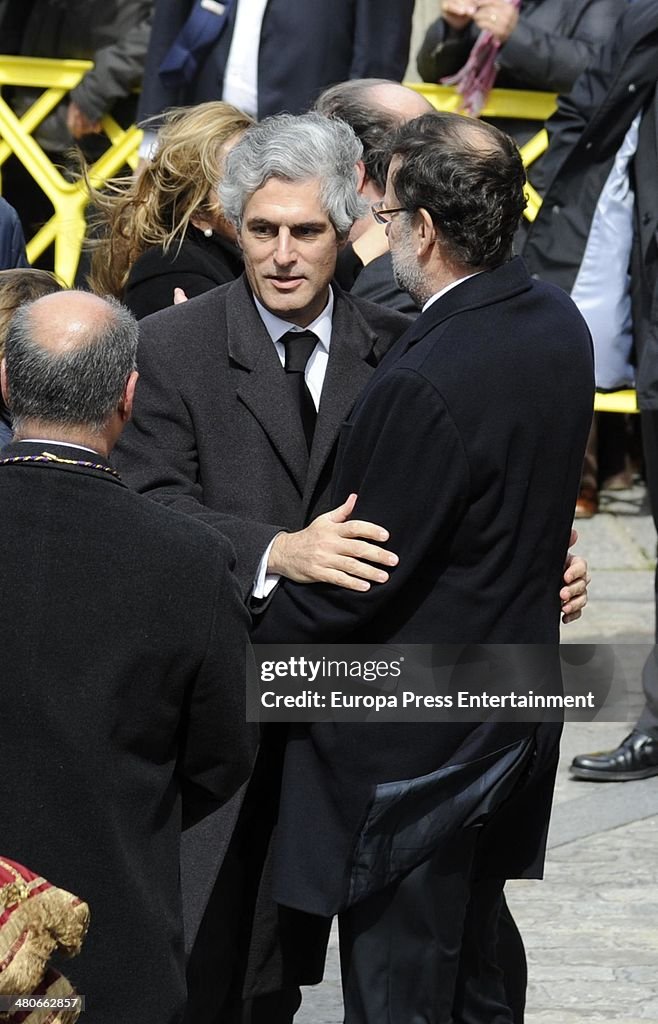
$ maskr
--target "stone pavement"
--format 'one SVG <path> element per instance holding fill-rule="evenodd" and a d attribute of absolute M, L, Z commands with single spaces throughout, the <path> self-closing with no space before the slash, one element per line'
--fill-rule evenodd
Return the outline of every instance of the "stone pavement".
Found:
<path fill-rule="evenodd" d="M 544 882 L 516 881 L 508 885 L 508 900 L 525 939 L 529 964 L 529 985 L 526 1024 L 587 1024 L 598 1021 L 637 1024 L 658 1020 L 658 777 L 639 782 L 598 784 L 571 781 L 566 771 L 574 753 L 614 747 L 629 728 L 621 722 L 571 722 L 565 728 Z M 578 522 L 579 549 L 588 559 L 593 574 L 590 602 L 584 618 L 564 630 L 563 642 L 581 643 L 652 644 L 654 626 L 653 573 L 656 539 L 642 487 L 604 496 L 601 513 L 592 520 Z M 340 1024 L 342 1017 L 336 935 L 334 930 L 324 983 L 306 991 L 296 1024 Z M 628 677 L 631 716 L 641 708 L 639 669 L 643 648 L 629 647 L 631 671 Z"/>

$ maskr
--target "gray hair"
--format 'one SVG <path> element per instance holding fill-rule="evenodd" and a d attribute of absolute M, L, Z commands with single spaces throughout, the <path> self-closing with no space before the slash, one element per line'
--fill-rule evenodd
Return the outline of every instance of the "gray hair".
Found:
<path fill-rule="evenodd" d="M 250 197 L 272 178 L 293 182 L 319 179 L 321 202 L 339 237 L 346 237 L 355 221 L 367 212 L 367 204 L 358 196 L 356 164 L 362 155 L 362 146 L 350 127 L 339 119 L 328 119 L 315 112 L 297 116 L 283 114 L 271 117 L 248 129 L 241 139 L 228 153 L 218 193 L 225 216 L 239 231 L 245 207 Z"/>
<path fill-rule="evenodd" d="M 104 299 L 110 308 L 108 317 L 89 326 L 88 337 L 74 349 L 62 353 L 50 351 L 39 343 L 35 336 L 31 302 L 20 307 L 11 319 L 6 339 L 5 354 L 10 393 L 10 408 L 14 430 L 20 432 L 23 421 L 35 419 L 54 425 L 83 427 L 95 433 L 100 433 L 121 401 L 129 375 L 135 369 L 138 338 L 138 325 L 132 314 L 115 299 L 108 297 Z"/>

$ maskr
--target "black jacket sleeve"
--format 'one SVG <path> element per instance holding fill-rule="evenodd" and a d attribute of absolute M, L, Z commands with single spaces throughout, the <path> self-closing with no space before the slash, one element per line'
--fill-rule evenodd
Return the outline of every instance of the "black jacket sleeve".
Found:
<path fill-rule="evenodd" d="M 252 656 L 248 633 L 249 617 L 240 598 L 236 581 L 229 569 L 228 544 L 217 548 L 216 566 L 208 566 L 208 574 L 216 579 L 215 602 L 210 623 L 206 652 L 195 678 L 188 687 L 180 726 L 180 744 L 177 769 L 180 778 L 183 802 L 183 826 L 188 827 L 230 799 L 249 775 L 255 755 L 258 735 L 256 726 L 246 724 L 246 664 Z"/>
<path fill-rule="evenodd" d="M 111 44 L 97 50 L 94 54 L 94 66 L 71 93 L 71 97 L 91 120 L 99 119 L 111 109 L 117 100 L 128 96 L 140 83 L 143 75 L 151 26 L 153 0 L 132 1 L 134 24 Z"/>
<path fill-rule="evenodd" d="M 454 74 L 463 66 L 477 37 L 477 32 L 471 23 L 464 31 L 458 32 L 451 28 L 443 19 L 439 18 L 429 26 L 417 57 L 417 69 L 424 82 L 438 83 L 442 77 Z"/>

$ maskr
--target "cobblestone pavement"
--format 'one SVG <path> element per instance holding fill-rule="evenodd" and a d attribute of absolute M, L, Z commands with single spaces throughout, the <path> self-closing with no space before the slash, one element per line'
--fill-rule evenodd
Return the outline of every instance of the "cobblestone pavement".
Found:
<path fill-rule="evenodd" d="M 518 881 L 508 884 L 508 899 L 526 942 L 530 975 L 526 1024 L 587 1024 L 598 1021 L 637 1024 L 658 1020 L 658 777 L 634 783 L 598 784 L 571 781 L 567 770 L 574 753 L 614 747 L 629 728 L 621 722 L 571 722 L 565 728 L 544 882 Z M 602 512 L 592 520 L 579 522 L 579 549 L 588 559 L 593 573 L 590 604 L 583 619 L 564 630 L 563 641 L 574 643 L 610 643 L 625 644 L 631 718 L 642 707 L 639 670 L 645 646 L 653 642 L 654 619 L 653 578 L 656 538 L 642 487 L 603 497 Z M 307 991 L 295 1024 L 341 1024 L 342 1012 L 337 959 L 337 938 L 334 930 L 324 983 Z"/>

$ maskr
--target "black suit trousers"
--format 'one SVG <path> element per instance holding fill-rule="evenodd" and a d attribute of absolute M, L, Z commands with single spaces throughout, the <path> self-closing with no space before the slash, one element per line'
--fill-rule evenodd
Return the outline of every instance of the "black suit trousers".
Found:
<path fill-rule="evenodd" d="M 658 531 L 658 411 L 643 411 L 641 415 L 645 469 L 651 510 L 655 526 Z M 643 731 L 658 730 L 658 648 L 655 646 L 644 666 L 642 680 L 645 699 L 645 706 L 637 726 Z M 658 567 L 655 579 L 656 634 L 656 641 L 658 644 Z"/>
<path fill-rule="evenodd" d="M 383 1021 L 415 1024 L 512 1024 L 514 1019 L 508 1000 L 498 954 L 499 917 L 504 904 L 502 879 L 476 878 L 478 829 L 466 829 L 450 849 L 422 863 L 395 884 L 371 896 L 342 913 L 339 918 L 345 1024 L 379 1024 Z"/>

